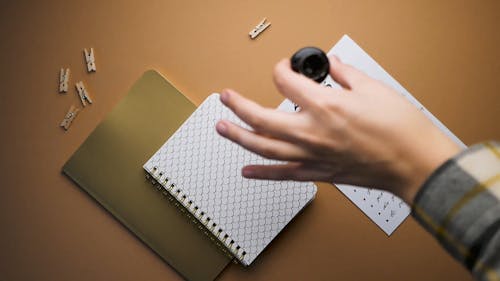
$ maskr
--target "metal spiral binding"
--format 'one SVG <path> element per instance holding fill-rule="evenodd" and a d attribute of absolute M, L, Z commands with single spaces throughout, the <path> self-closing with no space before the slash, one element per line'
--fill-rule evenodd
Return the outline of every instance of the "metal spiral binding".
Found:
<path fill-rule="evenodd" d="M 159 190 L 165 195 L 171 195 L 166 197 L 168 197 L 170 201 L 173 201 L 173 196 L 178 201 L 174 203 L 183 213 L 185 209 L 201 223 L 198 227 L 200 230 L 204 231 L 207 236 L 210 236 L 207 230 L 220 241 L 229 252 L 241 262 L 247 253 L 222 229 L 203 211 L 189 199 L 187 194 L 183 193 L 181 189 L 174 184 L 165 174 L 164 172 L 160 171 L 156 165 L 153 168 L 146 173 L 146 178 Z M 211 237 L 210 237 L 212 241 L 217 242 Z M 185 208 L 180 208 L 181 206 Z"/>

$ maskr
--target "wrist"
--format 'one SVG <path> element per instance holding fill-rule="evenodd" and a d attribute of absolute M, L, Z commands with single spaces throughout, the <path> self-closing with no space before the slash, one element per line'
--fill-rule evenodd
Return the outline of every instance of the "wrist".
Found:
<path fill-rule="evenodd" d="M 432 173 L 448 160 L 460 152 L 461 148 L 441 132 L 436 129 L 428 139 L 426 145 L 420 145 L 418 149 L 414 149 L 408 160 L 402 176 L 404 184 L 402 186 L 403 188 L 399 189 L 400 194 L 397 195 L 409 204 L 413 204 L 414 198 L 422 186 Z"/>

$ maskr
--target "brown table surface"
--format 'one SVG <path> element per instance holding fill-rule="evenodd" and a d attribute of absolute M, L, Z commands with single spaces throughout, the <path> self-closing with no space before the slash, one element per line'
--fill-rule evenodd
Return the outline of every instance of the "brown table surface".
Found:
<path fill-rule="evenodd" d="M 273 86 L 271 76 L 273 66 L 281 57 L 289 57 L 296 49 L 310 44 L 327 50 L 344 34 L 348 34 L 357 42 L 433 113 L 468 145 L 487 139 L 500 139 L 498 124 L 500 105 L 500 69 L 498 17 L 500 13 L 500 1 L 480 1 L 334 1 L 79 1 L 3 1 L 0 10 L 0 135 L 0 280 L 179 280 L 179 276 L 88 196 L 60 173 L 60 168 L 99 122 L 127 92 L 132 83 L 147 69 L 154 68 L 160 71 L 197 105 L 212 92 L 231 86 L 267 106 L 276 106 L 282 99 Z M 248 270 L 232 264 L 220 275 L 220 280 L 367 280 L 471 280 L 466 271 L 443 251 L 433 239 L 411 217 L 389 238 L 368 219 L 335 188 L 321 184 L 315 201 L 271 245 Z M 85 82 L 95 102 L 83 110 L 67 133 L 57 126 L 71 104 L 80 105 L 73 84 L 80 79 Z M 58 95 L 58 72 L 61 67 L 71 67 L 70 93 Z M 95 47 L 97 73 L 86 74 L 82 51 L 86 47 Z M 254 42 L 246 35 L 264 16 L 269 18 L 273 25 Z"/>

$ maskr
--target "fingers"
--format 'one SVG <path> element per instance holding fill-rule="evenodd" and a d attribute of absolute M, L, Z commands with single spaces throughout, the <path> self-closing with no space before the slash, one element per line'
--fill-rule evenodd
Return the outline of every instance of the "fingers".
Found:
<path fill-rule="evenodd" d="M 330 65 L 330 74 L 333 79 L 344 88 L 352 90 L 368 79 L 367 75 L 359 70 L 349 65 L 343 63 L 334 55 L 329 57 Z"/>
<path fill-rule="evenodd" d="M 255 131 L 271 135 L 277 138 L 286 139 L 293 139 L 293 135 L 294 131 L 291 128 L 290 124 L 295 124 L 295 130 L 297 124 L 296 119 L 299 118 L 296 114 L 278 111 L 273 109 L 265 108 L 254 102 L 240 95 L 232 90 L 226 89 L 221 92 L 221 101 L 239 117 L 243 121 L 253 128 Z"/>
<path fill-rule="evenodd" d="M 306 151 L 295 145 L 287 142 L 262 136 L 254 132 L 247 130 L 228 121 L 223 120 L 218 122 L 216 126 L 217 132 L 224 137 L 240 145 L 250 151 L 269 159 L 273 159 L 287 161 L 295 161 L 304 160 L 310 157 Z"/>
<path fill-rule="evenodd" d="M 273 77 L 276 85 L 278 89 L 283 95 L 304 108 L 321 101 L 324 97 L 324 88 L 317 83 L 303 75 L 297 73 L 292 70 L 288 59 L 282 59 L 275 67 Z"/>
<path fill-rule="evenodd" d="M 242 169 L 242 173 L 243 177 L 255 179 L 282 180 L 307 181 L 329 181 L 329 174 L 319 169 L 315 169 L 306 165 L 302 163 L 296 163 L 292 162 L 292 163 L 273 165 L 251 165 L 247 166 Z"/>

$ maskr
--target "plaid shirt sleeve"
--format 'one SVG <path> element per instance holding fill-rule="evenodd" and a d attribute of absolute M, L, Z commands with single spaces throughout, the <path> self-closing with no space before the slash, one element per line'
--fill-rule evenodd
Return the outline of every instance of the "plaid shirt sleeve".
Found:
<path fill-rule="evenodd" d="M 477 280 L 500 280 L 500 144 L 495 141 L 476 145 L 469 148 L 445 163 L 430 176 L 416 195 L 412 209 L 412 214 L 420 224 L 439 240 L 446 250 L 470 270 Z"/>

